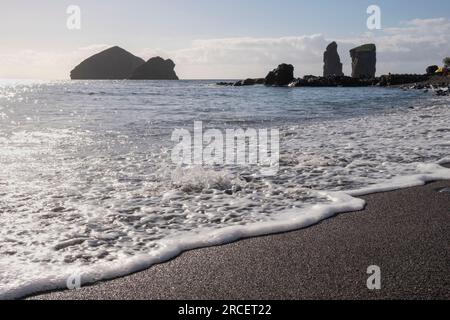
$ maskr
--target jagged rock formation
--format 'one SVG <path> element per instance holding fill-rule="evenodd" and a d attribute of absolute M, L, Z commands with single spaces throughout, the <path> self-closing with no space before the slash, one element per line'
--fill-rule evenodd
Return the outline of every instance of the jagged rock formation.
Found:
<path fill-rule="evenodd" d="M 352 59 L 352 77 L 357 78 L 374 78 L 376 73 L 376 48 L 375 44 L 366 44 L 359 47 L 350 50 L 350 54 Z"/>
<path fill-rule="evenodd" d="M 344 75 L 342 71 L 342 63 L 341 63 L 339 55 L 337 51 L 337 43 L 335 42 L 331 42 L 327 47 L 325 52 L 324 53 L 324 71 L 323 73 L 324 77 L 331 76 L 342 76 Z"/>
<path fill-rule="evenodd" d="M 288 64 L 281 64 L 275 69 L 268 74 L 265 79 L 265 85 L 272 86 L 286 86 L 290 84 L 294 79 L 294 68 L 292 65 Z"/>
<path fill-rule="evenodd" d="M 176 64 L 170 59 L 165 60 L 160 57 L 154 57 L 149 60 L 145 63 L 138 67 L 133 73 L 129 79 L 136 80 L 179 80 L 179 79 L 174 70 Z"/>
<path fill-rule="evenodd" d="M 117 46 L 115 46 L 90 57 L 74 68 L 71 72 L 71 79 L 76 80 L 120 80 L 129 78 L 136 68 L 145 63 L 146 62 L 142 59 L 133 55 L 127 51 Z"/>

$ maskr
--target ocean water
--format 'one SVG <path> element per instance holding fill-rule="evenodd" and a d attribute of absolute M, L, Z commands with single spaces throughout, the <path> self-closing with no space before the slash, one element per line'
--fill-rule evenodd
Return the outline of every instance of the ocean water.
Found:
<path fill-rule="evenodd" d="M 187 249 L 224 243 L 245 237 L 306 227 L 341 212 L 363 209 L 365 202 L 357 197 L 363 194 L 423 184 L 429 180 L 450 179 L 450 170 L 438 165 L 450 160 L 450 118 L 449 99 L 418 91 L 380 88 L 311 88 L 219 87 L 212 81 L 72 81 L 47 82 L 41 81 L 6 81 L 0 81 L 0 298 L 18 298 L 32 293 L 66 287 L 68 283 L 83 284 L 128 274 L 166 260 Z M 205 127 L 223 130 L 230 128 L 274 128 L 280 130 L 280 167 L 277 175 L 263 176 L 258 166 L 178 166 L 171 161 L 172 131 L 181 128 L 193 130 L 194 121 L 202 121 Z"/>

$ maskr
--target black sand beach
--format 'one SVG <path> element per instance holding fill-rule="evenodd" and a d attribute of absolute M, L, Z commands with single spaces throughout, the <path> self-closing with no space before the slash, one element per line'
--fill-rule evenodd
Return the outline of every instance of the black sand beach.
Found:
<path fill-rule="evenodd" d="M 186 252 L 169 262 L 155 266 L 145 271 L 114 280 L 100 283 L 74 291 L 55 292 L 36 296 L 31 299 L 450 299 L 450 276 L 448 272 L 450 264 L 450 192 L 438 192 L 440 188 L 450 187 L 450 181 L 441 181 L 418 187 L 364 196 L 368 206 L 363 211 L 343 214 L 309 228 L 292 232 L 249 239 L 218 247 L 205 248 Z M 382 290 L 372 292 L 366 288 L 367 267 L 371 265 L 380 265 L 382 276 Z"/>

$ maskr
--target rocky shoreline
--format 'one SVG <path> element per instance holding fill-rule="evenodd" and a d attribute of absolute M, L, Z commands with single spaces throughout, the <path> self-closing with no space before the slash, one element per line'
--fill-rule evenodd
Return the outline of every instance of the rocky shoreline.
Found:
<path fill-rule="evenodd" d="M 288 84 L 284 85 L 270 84 L 266 82 L 266 79 L 262 78 L 240 80 L 236 82 L 218 82 L 217 85 L 224 86 L 249 86 L 256 85 L 277 86 L 300 87 L 369 87 L 373 86 L 384 87 L 398 87 L 405 89 L 432 90 L 441 95 L 449 91 L 450 83 L 450 77 L 444 75 L 410 74 L 390 74 L 378 77 L 370 78 L 356 78 L 345 76 L 340 76 L 332 75 L 324 77 L 309 75 L 296 79 L 292 78 Z"/>
<path fill-rule="evenodd" d="M 435 73 L 440 68 L 437 66 L 430 66 L 426 68 L 426 74 L 389 74 L 376 77 L 376 46 L 373 44 L 366 44 L 350 50 L 350 54 L 352 61 L 352 76 L 345 76 L 342 71 L 342 64 L 337 49 L 337 45 L 335 41 L 328 45 L 324 54 L 324 69 L 323 76 L 307 75 L 301 78 L 294 78 L 294 66 L 285 63 L 281 64 L 264 78 L 249 78 L 235 82 L 220 82 L 216 85 L 225 86 L 250 86 L 257 85 L 276 86 L 299 87 L 370 87 L 374 86 L 383 87 L 400 87 L 404 89 L 416 89 L 428 91 L 432 91 L 438 95 L 449 95 L 450 91 L 450 75 Z"/>
<path fill-rule="evenodd" d="M 450 76 L 433 76 L 421 82 L 412 83 L 408 84 L 402 84 L 393 87 L 399 87 L 405 90 L 422 90 L 425 92 L 431 91 L 438 96 L 450 96 Z"/>

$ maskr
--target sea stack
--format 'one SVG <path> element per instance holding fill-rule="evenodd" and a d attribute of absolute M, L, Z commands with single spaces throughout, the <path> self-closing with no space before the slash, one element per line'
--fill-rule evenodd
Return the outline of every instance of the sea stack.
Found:
<path fill-rule="evenodd" d="M 325 52 L 324 53 L 324 70 L 323 75 L 324 77 L 333 76 L 342 76 L 344 75 L 342 71 L 342 64 L 340 60 L 340 57 L 337 51 L 337 47 L 338 47 L 336 42 L 331 42 L 327 47 Z"/>
<path fill-rule="evenodd" d="M 350 50 L 350 54 L 352 59 L 352 78 L 367 79 L 374 78 L 376 73 L 376 48 L 375 44 L 366 44 Z"/>
<path fill-rule="evenodd" d="M 165 60 L 160 57 L 154 57 L 149 60 L 145 63 L 138 67 L 133 73 L 129 79 L 136 80 L 179 80 L 179 79 L 174 70 L 176 64 L 170 59 Z"/>
<path fill-rule="evenodd" d="M 272 86 L 285 86 L 290 84 L 294 79 L 294 69 L 293 65 L 287 64 L 281 64 L 275 69 L 268 74 L 265 79 L 265 85 Z"/>
<path fill-rule="evenodd" d="M 90 57 L 74 68 L 71 72 L 71 79 L 76 80 L 120 80 L 129 78 L 137 67 L 138 67 L 146 62 L 144 60 L 117 46 L 115 46 Z"/>

